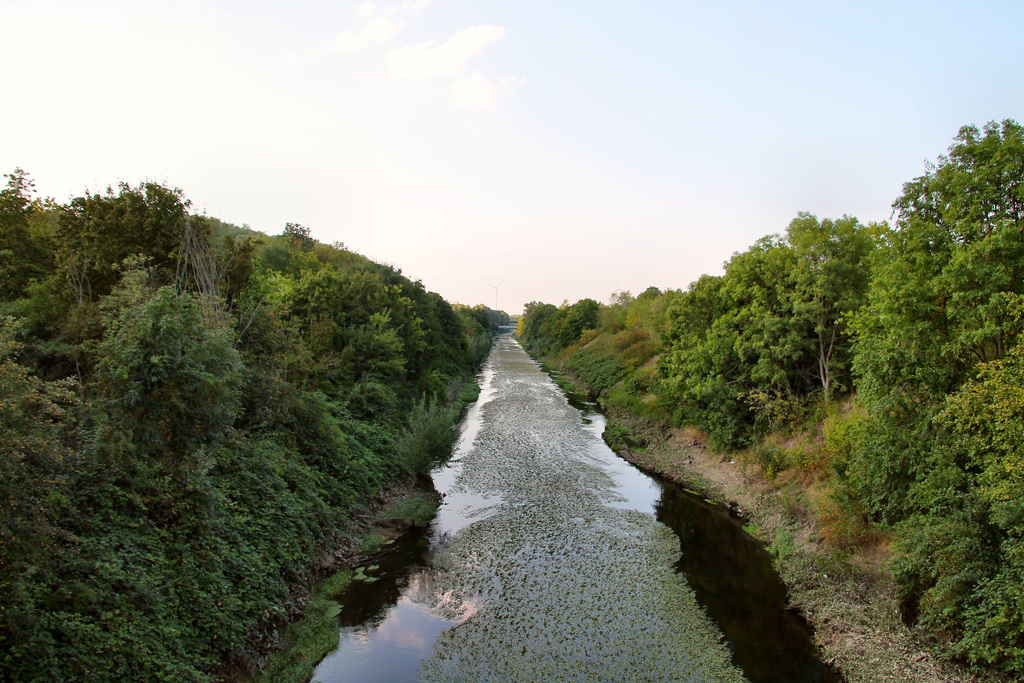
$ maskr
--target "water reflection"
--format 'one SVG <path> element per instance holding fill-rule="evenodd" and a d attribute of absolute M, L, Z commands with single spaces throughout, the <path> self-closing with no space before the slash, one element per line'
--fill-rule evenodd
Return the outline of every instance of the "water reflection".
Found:
<path fill-rule="evenodd" d="M 816 658 L 809 628 L 799 616 L 787 610 L 786 588 L 772 566 L 770 555 L 733 520 L 725 507 L 710 504 L 667 481 L 656 509 L 657 519 L 673 530 L 680 539 L 682 555 L 676 566 L 686 577 L 697 598 L 726 637 L 735 661 L 752 683 L 792 682 L 823 683 L 839 680 L 833 671 Z"/>

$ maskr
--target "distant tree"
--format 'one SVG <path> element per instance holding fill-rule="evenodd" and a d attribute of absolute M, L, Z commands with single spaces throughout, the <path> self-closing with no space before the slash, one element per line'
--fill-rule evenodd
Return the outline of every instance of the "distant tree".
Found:
<path fill-rule="evenodd" d="M 288 222 L 285 226 L 283 234 L 292 246 L 303 251 L 311 251 L 316 241 L 312 238 L 310 229 L 297 223 Z"/>
<path fill-rule="evenodd" d="M 558 308 L 551 304 L 536 301 L 525 304 L 524 312 L 517 324 L 517 337 L 534 342 L 540 342 L 543 331 L 550 326 L 551 321 L 559 319 L 560 313 Z"/>
<path fill-rule="evenodd" d="M 600 314 L 600 323 L 602 327 L 617 331 L 625 328 L 627 324 L 627 316 L 630 305 L 636 299 L 629 291 L 623 290 L 618 290 L 612 294 L 607 306 L 601 307 Z"/>
<path fill-rule="evenodd" d="M 584 330 L 597 328 L 599 321 L 599 305 L 594 299 L 583 299 L 569 307 L 565 313 L 563 322 L 558 334 L 558 340 L 561 346 L 565 347 L 577 342 Z"/>

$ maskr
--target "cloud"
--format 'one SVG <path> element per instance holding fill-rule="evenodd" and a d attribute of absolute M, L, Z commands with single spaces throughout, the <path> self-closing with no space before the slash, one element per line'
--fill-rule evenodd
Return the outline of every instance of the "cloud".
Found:
<path fill-rule="evenodd" d="M 496 83 L 490 79 L 479 74 L 474 75 L 461 79 L 451 84 L 450 89 L 454 103 L 459 106 L 471 108 L 486 108 L 494 105 L 504 95 L 509 93 L 525 81 L 521 78 L 504 77 Z"/>
<path fill-rule="evenodd" d="M 375 12 L 375 6 L 373 2 L 365 2 L 358 5 L 353 9 L 357 17 L 364 18 L 369 18 Z"/>
<path fill-rule="evenodd" d="M 405 0 L 398 9 L 401 11 L 411 13 L 418 13 L 429 4 L 431 0 Z"/>
<path fill-rule="evenodd" d="M 462 70 L 466 62 L 477 54 L 488 44 L 498 40 L 504 35 L 505 29 L 499 26 L 487 25 L 471 26 L 455 34 L 444 43 L 439 45 L 433 41 L 402 47 L 387 53 L 388 66 L 393 75 L 412 80 L 426 80 L 440 76 L 455 74 Z"/>
<path fill-rule="evenodd" d="M 370 22 L 359 32 L 345 31 L 337 36 L 331 44 L 332 49 L 343 52 L 355 52 L 363 50 L 373 43 L 386 42 L 394 38 L 401 30 L 404 24 L 400 22 L 394 22 L 386 17 L 380 17 Z"/>

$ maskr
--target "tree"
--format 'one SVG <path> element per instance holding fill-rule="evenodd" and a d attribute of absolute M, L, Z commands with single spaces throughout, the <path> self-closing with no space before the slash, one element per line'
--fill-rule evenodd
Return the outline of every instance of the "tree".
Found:
<path fill-rule="evenodd" d="M 66 277 L 79 304 L 87 300 L 94 300 L 110 292 L 120 278 L 119 267 L 126 257 L 140 254 L 149 258 L 164 284 L 174 282 L 179 249 L 188 219 L 187 212 L 189 205 L 180 190 L 149 182 L 134 186 L 121 182 L 116 193 L 108 187 L 105 194 L 93 194 L 74 198 L 61 210 L 60 221 L 63 237 L 58 256 L 61 274 Z"/>
<path fill-rule="evenodd" d="M 967 660 L 992 663 L 1019 676 L 1024 670 L 1024 624 L 1020 619 L 1022 564 L 1020 482 L 1021 364 L 1020 339 L 1024 278 L 1024 128 L 1012 121 L 962 128 L 945 156 L 922 176 L 907 183 L 896 203 L 896 226 L 878 252 L 868 302 L 852 320 L 856 336 L 854 365 L 861 404 L 868 409 L 870 425 L 841 467 L 848 493 L 867 506 L 874 521 L 895 527 L 901 550 L 895 573 L 907 606 L 923 623 L 944 636 L 955 652 Z"/>
<path fill-rule="evenodd" d="M 48 272 L 51 259 L 46 246 L 31 229 L 30 223 L 34 210 L 32 196 L 35 192 L 34 183 L 25 171 L 17 168 L 5 175 L 8 184 L 0 193 L 0 301 L 9 301 L 24 296 L 28 285 L 32 280 L 44 277 Z"/>
<path fill-rule="evenodd" d="M 584 330 L 596 328 L 599 322 L 599 304 L 594 300 L 589 298 L 581 300 L 569 307 L 564 316 L 564 320 L 558 335 L 558 340 L 563 348 L 579 341 L 581 335 Z"/>
<path fill-rule="evenodd" d="M 902 553 L 894 568 L 905 602 L 914 606 L 922 623 L 934 632 L 946 634 L 954 652 L 965 659 L 1020 673 L 1024 668 L 1024 583 L 1024 437 L 1021 426 L 1024 415 L 1024 348 L 1019 341 L 1007 356 L 979 367 L 978 377 L 947 398 L 936 420 L 941 429 L 932 466 L 914 492 L 923 507 L 899 527 Z"/>
<path fill-rule="evenodd" d="M 128 436 L 135 449 L 146 457 L 156 457 L 176 467 L 193 461 L 202 450 L 216 444 L 233 424 L 237 413 L 241 363 L 233 345 L 233 332 L 223 317 L 212 314 L 197 295 L 163 286 L 150 299 L 140 289 L 140 272 L 134 271 L 116 294 L 126 303 L 107 313 L 107 333 L 99 348 L 99 381 L 108 427 L 115 434 Z"/>
<path fill-rule="evenodd" d="M 1013 121 L 986 124 L 983 135 L 973 125 L 962 128 L 946 156 L 924 175 L 905 184 L 903 193 L 895 203 L 897 224 L 877 254 L 867 304 L 852 318 L 855 335 L 854 367 L 860 399 L 875 420 L 872 439 L 851 464 L 851 480 L 871 504 L 877 520 L 895 521 L 906 513 L 907 493 L 915 480 L 927 473 L 937 435 L 935 419 L 947 397 L 976 375 L 979 365 L 1002 357 L 1013 345 L 1022 327 L 1014 304 L 1024 287 L 1024 129 Z"/>
<path fill-rule="evenodd" d="M 73 413 L 77 403 L 74 384 L 71 380 L 44 381 L 15 359 L 21 350 L 20 338 L 24 337 L 15 318 L 0 316 L 0 435 L 0 532 L 0 593 L 5 597 L 0 603 L 0 671 L 5 671 L 10 657 L 20 650 L 36 653 L 36 648 L 47 636 L 35 610 L 36 586 L 46 577 L 56 574 L 66 558 L 67 534 L 60 524 L 68 491 L 67 480 L 76 460 L 73 451 Z"/>
<path fill-rule="evenodd" d="M 284 229 L 283 235 L 293 248 L 304 251 L 312 251 L 315 241 L 312 237 L 310 229 L 297 223 L 287 222 Z"/>
<path fill-rule="evenodd" d="M 793 315 L 807 323 L 814 337 L 814 353 L 817 363 L 817 374 L 825 400 L 830 398 L 838 374 L 848 370 L 851 343 L 847 322 L 848 316 L 859 309 L 866 300 L 869 278 L 868 258 L 874 247 L 873 233 L 884 230 L 884 226 L 864 228 L 855 217 L 845 216 L 836 220 L 826 218 L 822 222 L 809 213 L 802 212 L 787 227 L 786 239 L 795 252 L 796 265 L 792 276 L 794 280 Z"/>
<path fill-rule="evenodd" d="M 534 301 L 525 305 L 523 314 L 517 324 L 516 336 L 530 344 L 547 342 L 541 339 L 544 330 L 550 326 L 551 321 L 559 319 L 560 313 L 557 307 L 551 304 Z"/>
<path fill-rule="evenodd" d="M 769 235 L 729 260 L 723 277 L 703 276 L 685 292 L 672 298 L 666 314 L 665 352 L 658 366 L 679 405 L 677 418 L 707 429 L 719 445 L 738 446 L 749 443 L 758 429 L 781 429 L 793 423 L 818 393 L 827 401 L 839 386 L 845 390 L 851 343 L 845 320 L 864 300 L 868 279 L 867 258 L 874 246 L 874 235 L 882 227 L 862 227 L 854 217 L 822 220 L 803 212 L 791 222 L 784 236 Z"/>

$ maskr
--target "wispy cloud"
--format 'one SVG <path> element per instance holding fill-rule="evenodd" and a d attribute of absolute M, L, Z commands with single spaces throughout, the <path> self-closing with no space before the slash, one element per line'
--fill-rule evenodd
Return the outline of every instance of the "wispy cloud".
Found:
<path fill-rule="evenodd" d="M 404 23 L 397 18 L 400 15 L 418 15 L 429 4 L 431 0 L 406 0 L 399 5 L 380 8 L 373 2 L 363 2 L 353 7 L 353 13 L 359 20 L 370 20 L 358 31 L 346 30 L 337 35 L 328 46 L 330 50 L 350 53 L 363 51 L 375 43 L 385 43 L 393 40 L 404 27 Z"/>
<path fill-rule="evenodd" d="M 501 38 L 505 31 L 504 27 L 489 25 L 471 26 L 455 34 L 445 42 L 439 45 L 433 41 L 398 48 L 387 53 L 388 66 L 392 74 L 404 78 L 414 80 L 426 80 L 441 76 L 457 74 L 463 69 L 467 61 L 476 55 L 487 45 Z"/>
<path fill-rule="evenodd" d="M 523 83 L 525 79 L 509 77 L 502 78 L 496 82 L 480 74 L 473 75 L 456 81 L 449 88 L 455 104 L 462 107 L 483 109 L 494 105 L 504 96 Z"/>
<path fill-rule="evenodd" d="M 400 11 L 414 14 L 418 13 L 429 4 L 431 0 L 405 0 L 398 8 Z"/>
<path fill-rule="evenodd" d="M 393 21 L 387 17 L 380 17 L 369 22 L 358 33 L 351 31 L 345 31 L 338 35 L 331 44 L 332 49 L 344 52 L 357 52 L 365 49 L 374 43 L 391 41 L 403 28 L 403 23 Z"/>
<path fill-rule="evenodd" d="M 497 79 L 478 73 L 466 76 L 468 64 L 488 45 L 501 39 L 505 33 L 505 27 L 485 24 L 468 27 L 452 35 L 445 41 L 432 40 L 388 50 L 385 54 L 386 70 L 391 76 L 410 81 L 426 81 L 442 78 L 446 80 L 451 100 L 456 106 L 480 109 L 491 107 L 521 84 L 524 79 L 508 77 Z M 344 30 L 321 50 L 311 50 L 310 54 L 324 51 L 350 53 L 362 52 L 377 44 L 392 43 L 404 28 L 404 20 L 419 14 L 432 0 L 404 0 L 398 4 L 381 6 L 367 0 L 353 7 L 353 14 L 363 26 L 357 30 Z"/>

